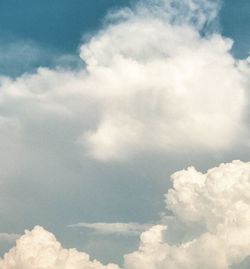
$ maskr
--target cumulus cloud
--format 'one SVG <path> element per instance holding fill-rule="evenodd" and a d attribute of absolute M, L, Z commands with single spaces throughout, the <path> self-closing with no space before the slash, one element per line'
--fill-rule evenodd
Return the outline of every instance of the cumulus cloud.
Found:
<path fill-rule="evenodd" d="M 80 223 L 76 224 L 73 224 L 68 227 L 85 228 L 90 229 L 100 234 L 107 235 L 111 235 L 115 234 L 120 235 L 137 235 L 139 234 L 148 227 L 148 225 L 144 225 L 137 223 Z"/>
<path fill-rule="evenodd" d="M 81 47 L 81 57 L 86 62 L 89 75 L 86 85 L 90 88 L 95 89 L 95 96 L 101 100 L 102 112 L 100 121 L 96 129 L 83 134 L 82 141 L 87 147 L 91 155 L 100 160 L 106 160 L 127 157 L 132 154 L 145 151 L 157 152 L 179 152 L 183 149 L 202 151 L 216 151 L 228 149 L 244 132 L 243 116 L 245 103 L 245 88 L 243 84 L 244 77 L 237 67 L 237 63 L 230 53 L 232 41 L 216 34 L 201 36 L 199 30 L 216 17 L 219 5 L 218 1 L 161 1 L 154 1 L 140 2 L 134 12 L 130 11 L 118 13 L 123 19 L 117 23 L 106 28 Z M 208 130 L 214 129 L 212 133 Z"/>
<path fill-rule="evenodd" d="M 100 122 L 95 130 L 85 133 L 82 137 L 83 143 L 88 142 L 87 146 L 92 156 L 101 160 L 120 158 L 143 151 L 180 152 L 183 148 L 199 151 L 216 151 L 228 149 L 244 132 L 243 116 L 245 103 L 245 90 L 243 84 L 243 77 L 235 66 L 236 62 L 229 53 L 231 46 L 231 41 L 216 35 L 203 39 L 192 27 L 166 25 L 164 22 L 154 19 L 138 19 L 113 26 L 94 38 L 86 45 L 82 47 L 82 58 L 87 62 L 90 75 L 85 85 L 96 90 L 95 95 L 100 101 L 102 108 L 102 113 Z M 127 40 L 134 40 L 130 44 Z M 227 79 L 224 74 L 228 74 Z"/>
<path fill-rule="evenodd" d="M 179 223 L 180 230 L 170 224 L 169 227 L 167 217 L 164 225 L 155 226 L 148 231 L 142 234 L 139 250 L 125 257 L 126 268 L 132 269 L 149 268 L 169 268 L 173 269 L 196 268 L 209 268 L 228 269 L 234 266 L 241 269 L 241 264 L 250 254 L 250 243 L 249 239 L 250 231 L 249 225 L 250 217 L 249 197 L 250 171 L 250 163 L 245 163 L 237 161 L 227 164 L 222 164 L 218 167 L 209 170 L 204 174 L 197 171 L 192 167 L 186 170 L 180 171 L 172 175 L 173 186 L 166 195 L 166 207 L 173 212 L 175 223 Z M 174 234 L 176 242 L 171 238 Z M 184 235 L 180 238 L 180 234 Z"/>
<path fill-rule="evenodd" d="M 104 266 L 100 262 L 96 261 L 91 261 L 88 255 L 82 252 L 79 252 L 75 249 L 69 249 L 69 250 L 62 248 L 61 244 L 57 241 L 53 234 L 46 231 L 41 227 L 37 226 L 31 231 L 26 231 L 25 235 L 18 239 L 16 246 L 10 252 L 6 254 L 3 260 L 0 260 L 0 268 L 3 269 L 62 269 L 70 269 L 116 269 L 120 268 L 118 266 L 111 264 Z"/>
<path fill-rule="evenodd" d="M 153 153 L 182 154 L 183 150 L 190 152 L 223 152 L 246 141 L 248 131 L 246 125 L 248 102 L 247 90 L 249 86 L 249 59 L 238 61 L 230 53 L 233 41 L 223 37 L 213 29 L 212 25 L 218 13 L 219 1 L 193 0 L 175 1 L 149 0 L 140 2 L 130 9 L 123 9 L 108 16 L 106 26 L 80 46 L 80 55 L 86 67 L 74 70 L 39 68 L 35 74 L 25 74 L 16 78 L 0 77 L 0 84 L 0 150 L 2 173 L 8 173 L 20 162 L 19 158 L 31 160 L 35 163 L 39 157 L 36 150 L 48 156 L 48 152 L 55 150 L 58 157 L 67 158 L 57 152 L 63 147 L 62 154 L 68 155 L 69 149 L 81 145 L 88 156 L 101 161 L 125 159 L 136 154 Z M 236 161 L 209 170 L 204 174 L 192 168 L 175 173 L 172 177 L 173 187 L 166 195 L 166 209 L 172 211 L 173 216 L 165 216 L 159 224 L 142 233 L 139 249 L 124 258 L 124 269 L 187 269 L 226 269 L 244 266 L 248 261 L 250 241 L 250 200 L 250 164 Z M 15 247 L 0 260 L 0 269 L 119 269 L 118 265 L 103 265 L 97 261 L 92 261 L 86 253 L 64 249 L 52 234 L 38 226 L 18 239 Z M 135 223 L 82 223 L 74 226 L 89 228 L 105 234 L 117 233 L 122 234 L 138 233 L 143 228 Z M 0 240 L 13 240 L 17 235 L 0 234 Z M 66 57 L 63 61 L 72 61 Z"/>
<path fill-rule="evenodd" d="M 175 153 L 180 154 L 183 150 L 195 152 L 215 152 L 228 150 L 245 138 L 246 132 L 245 120 L 246 97 L 245 73 L 230 53 L 232 41 L 208 29 L 219 11 L 219 1 L 171 1 L 156 0 L 140 2 L 130 9 L 123 9 L 108 16 L 108 24 L 80 47 L 80 55 L 86 66 L 80 70 L 70 71 L 39 68 L 36 74 L 30 75 L 26 74 L 15 79 L 0 78 L 0 98 L 3 116 L 15 118 L 21 124 L 24 147 L 29 147 L 27 140 L 38 144 L 41 140 L 52 151 L 50 144 L 51 135 L 56 136 L 55 140 L 62 145 L 76 143 L 82 145 L 85 153 L 93 158 L 103 161 L 125 159 L 136 154 L 148 153 Z M 48 125 L 59 126 L 63 120 L 66 132 L 48 132 Z"/>
<path fill-rule="evenodd" d="M 167 216 L 157 225 L 142 233 L 140 239 L 140 245 L 138 250 L 125 256 L 123 269 L 161 269 L 165 268 L 174 269 L 184 269 L 189 268 L 198 269 L 202 268 L 207 269 L 215 268 L 216 269 L 245 268 L 249 261 L 250 249 L 250 229 L 249 225 L 250 217 L 250 162 L 246 163 L 239 161 L 235 161 L 209 170 L 204 174 L 192 167 L 178 172 L 172 175 L 173 187 L 166 193 L 166 208 L 172 211 L 173 216 Z M 89 268 L 96 269 L 102 268 L 113 269 L 119 269 L 118 265 L 112 264 L 105 266 L 96 261 L 91 261 L 88 255 L 72 249 L 68 250 L 62 248 L 53 235 L 40 227 L 35 227 L 33 231 L 28 232 L 18 240 L 16 246 L 8 252 L 0 262 L 1 269 L 31 269 L 44 268 L 48 269 L 77 268 L 85 269 Z M 103 229 L 100 225 L 97 229 Z"/>

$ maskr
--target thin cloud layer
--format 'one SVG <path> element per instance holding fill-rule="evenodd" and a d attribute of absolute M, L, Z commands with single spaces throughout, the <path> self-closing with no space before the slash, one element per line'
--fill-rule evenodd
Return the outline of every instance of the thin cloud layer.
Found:
<path fill-rule="evenodd" d="M 75 224 L 68 226 L 74 228 L 86 228 L 94 231 L 97 233 L 105 235 L 137 235 L 147 228 L 148 225 L 144 225 L 137 223 L 77 223 L 79 224 Z"/>
<path fill-rule="evenodd" d="M 5 233 L 0 233 L 0 242 L 7 243 L 14 243 L 20 236 L 19 234 Z"/>
<path fill-rule="evenodd" d="M 250 216 L 250 162 L 246 163 L 239 161 L 234 162 L 210 169 L 204 175 L 192 167 L 178 172 L 172 175 L 173 186 L 166 195 L 166 207 L 172 211 L 173 216 L 165 217 L 160 224 L 154 226 L 141 234 L 141 242 L 138 250 L 124 257 L 124 269 L 161 269 L 165 268 L 174 269 L 184 269 L 189 268 L 198 269 L 202 268 L 207 269 L 215 268 L 216 269 L 245 268 L 247 259 L 250 254 L 250 230 L 249 226 Z M 28 232 L 18 240 L 16 246 L 8 252 L 0 262 L 1 269 L 58 269 L 91 269 L 105 268 L 110 269 L 118 269 L 119 267 L 112 264 L 105 266 L 96 261 L 90 261 L 89 256 L 76 250 L 64 250 L 52 234 L 39 227 L 35 227 L 33 231 Z"/>
<path fill-rule="evenodd" d="M 33 75 L 26 74 L 14 80 L 6 77 L 0 78 L 0 99 L 2 108 L 1 113 L 6 120 L 15 120 L 18 126 L 15 135 L 20 139 L 16 141 L 13 151 L 21 149 L 27 161 L 31 156 L 30 143 L 34 143 L 32 149 L 42 147 L 52 152 L 54 147 L 50 141 L 56 141 L 60 148 L 67 147 L 82 146 L 82 150 L 87 156 L 102 161 L 123 160 L 135 155 L 147 153 L 181 154 L 183 150 L 194 153 L 228 151 L 246 137 L 245 117 L 246 105 L 246 74 L 230 53 L 232 41 L 223 37 L 218 33 L 213 33 L 210 26 L 219 11 L 219 1 L 192 1 L 142 1 L 131 9 L 124 9 L 109 15 L 108 24 L 80 47 L 80 54 L 87 67 L 74 71 L 58 69 L 53 70 L 41 68 Z M 8 153 L 10 160 L 14 154 Z"/>

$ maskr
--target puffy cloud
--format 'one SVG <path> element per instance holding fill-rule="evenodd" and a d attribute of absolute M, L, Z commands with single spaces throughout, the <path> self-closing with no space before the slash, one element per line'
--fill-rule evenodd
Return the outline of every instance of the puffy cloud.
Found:
<path fill-rule="evenodd" d="M 250 181 L 250 162 L 244 163 L 239 160 L 210 169 L 204 174 L 197 171 L 192 167 L 178 172 L 172 175 L 173 186 L 166 195 L 166 207 L 172 211 L 173 216 L 165 217 L 160 224 L 154 226 L 142 233 L 139 250 L 124 256 L 124 269 L 165 269 L 184 269 L 189 268 L 198 269 L 202 268 L 207 269 L 216 268 L 214 269 L 245 268 L 249 261 L 250 251 L 250 197 L 249 193 Z M 96 261 L 90 261 L 89 256 L 76 250 L 64 250 L 52 234 L 39 227 L 35 227 L 33 231 L 28 232 L 18 240 L 16 246 L 8 252 L 0 262 L 0 269 L 32 269 L 43 268 L 50 269 L 69 268 L 94 269 L 98 268 L 119 269 L 117 265 L 112 264 L 105 266 Z M 96 229 L 103 229 L 99 224 Z"/>
<path fill-rule="evenodd" d="M 105 235 L 110 235 L 114 234 L 121 235 L 137 235 L 139 234 L 148 227 L 148 225 L 144 225 L 137 223 L 77 223 L 79 224 L 75 224 L 68 226 L 71 227 L 85 228 L 93 230 L 98 233 Z"/>
<path fill-rule="evenodd" d="M 165 220 L 165 225 L 155 226 L 148 231 L 143 233 L 141 237 L 141 242 L 139 250 L 125 257 L 126 268 L 130 269 L 153 268 L 158 269 L 167 268 L 172 269 L 197 268 L 208 268 L 228 269 L 234 266 L 241 268 L 240 264 L 250 255 L 250 230 L 249 226 L 250 216 L 249 196 L 250 178 L 250 163 L 245 163 L 237 161 L 227 164 L 222 164 L 218 167 L 209 170 L 204 174 L 197 171 L 192 167 L 186 170 L 180 171 L 172 175 L 173 184 L 173 188 L 169 190 L 166 196 L 166 206 L 174 213 L 175 224 L 179 223 L 180 230 L 172 225 L 168 225 L 168 219 Z M 175 232 L 176 242 L 169 239 Z M 181 232 L 183 238 L 178 238 Z"/>
<path fill-rule="evenodd" d="M 174 188 L 170 190 L 166 196 L 167 205 L 169 209 L 186 223 L 198 223 L 206 227 L 207 229 L 212 230 L 223 220 L 227 217 L 237 221 L 236 215 L 241 208 L 243 211 L 248 204 L 250 197 L 250 163 L 244 163 L 239 161 L 235 161 L 230 164 L 223 164 L 218 168 L 211 169 L 205 174 L 198 172 L 192 167 L 186 170 L 175 173 L 172 177 Z"/>
<path fill-rule="evenodd" d="M 243 116 L 245 104 L 245 96 L 244 77 L 237 67 L 237 63 L 230 53 L 232 41 L 224 38 L 217 34 L 201 36 L 198 30 L 215 17 L 218 10 L 218 1 L 148 1 L 147 4 L 140 2 L 135 11 L 123 13 L 123 20 L 106 28 L 81 47 L 81 57 L 86 62 L 89 75 L 85 85 L 90 89 L 94 89 L 94 94 L 100 101 L 102 109 L 101 117 L 96 129 L 85 133 L 82 137 L 83 144 L 88 142 L 87 146 L 91 155 L 100 160 L 106 160 L 127 157 L 132 154 L 145 151 L 157 152 L 179 152 L 183 149 L 199 151 L 216 151 L 228 149 L 244 132 Z"/>
<path fill-rule="evenodd" d="M 90 261 L 89 256 L 83 252 L 79 252 L 74 249 L 63 249 L 59 242 L 58 243 L 56 239 L 53 234 L 46 231 L 41 227 L 37 226 L 31 231 L 26 231 L 25 235 L 18 239 L 17 242 L 16 247 L 11 250 L 5 256 L 3 260 L 0 260 L 0 268 L 3 269 L 62 269 L 117 269 L 120 267 L 112 264 L 105 266 L 97 261 Z"/>
<path fill-rule="evenodd" d="M 113 26 L 94 38 L 86 45 L 82 47 L 82 57 L 88 64 L 90 75 L 86 83 L 90 89 L 95 89 L 95 96 L 99 99 L 102 110 L 101 119 L 96 129 L 83 135 L 83 139 L 88 142 L 88 147 L 91 154 L 98 159 L 104 160 L 127 157 L 132 154 L 145 151 L 157 152 L 179 152 L 183 149 L 199 151 L 216 151 L 228 149 L 244 132 L 243 116 L 245 104 L 245 90 L 243 84 L 243 77 L 235 66 L 236 62 L 229 53 L 231 41 L 216 35 L 203 39 L 193 28 L 186 26 L 175 26 L 166 24 L 154 18 L 155 19 L 138 19 Z M 224 74 L 228 74 L 226 81 Z"/>
<path fill-rule="evenodd" d="M 38 143 L 42 141 L 50 151 L 54 148 L 49 143 L 52 134 L 61 146 L 71 145 L 75 142 L 82 145 L 89 156 L 102 161 L 117 159 L 125 159 L 133 155 L 147 152 L 154 153 L 180 153 L 184 150 L 195 152 L 215 152 L 228 150 L 245 136 L 246 75 L 230 53 L 232 41 L 214 33 L 208 34 L 207 25 L 217 16 L 219 1 L 141 1 L 131 9 L 123 9 L 109 16 L 110 23 L 82 45 L 80 49 L 81 58 L 86 63 L 86 67 L 76 71 L 40 68 L 34 75 L 24 75 L 16 79 L 0 78 L 0 99 L 3 109 L 3 116 L 15 118 L 23 128 L 22 135 L 25 149 L 30 142 Z M 48 131 L 50 126 L 58 126 L 63 122 L 66 132 Z M 203 35 L 198 31 L 203 28 Z"/>

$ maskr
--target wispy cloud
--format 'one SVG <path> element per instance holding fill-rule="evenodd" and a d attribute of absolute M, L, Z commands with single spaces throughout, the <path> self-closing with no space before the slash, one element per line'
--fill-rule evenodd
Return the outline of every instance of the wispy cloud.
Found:
<path fill-rule="evenodd" d="M 11 233 L 0 233 L 0 242 L 9 243 L 14 243 L 20 236 L 19 234 Z"/>
<path fill-rule="evenodd" d="M 151 225 L 146 224 L 132 223 L 100 223 L 102 222 L 96 223 L 88 223 L 82 222 L 84 223 L 79 223 L 67 226 L 73 228 L 84 228 L 92 230 L 97 233 L 105 235 L 110 235 L 114 234 L 119 235 L 137 235 L 148 228 Z"/>

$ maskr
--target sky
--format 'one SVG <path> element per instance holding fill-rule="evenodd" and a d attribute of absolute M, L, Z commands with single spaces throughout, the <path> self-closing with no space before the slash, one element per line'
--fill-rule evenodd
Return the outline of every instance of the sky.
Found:
<path fill-rule="evenodd" d="M 0 68 L 1 74 L 9 76 L 17 76 L 27 72 L 34 72 L 40 66 L 45 66 L 54 67 L 59 64 L 74 67 L 82 66 L 82 62 L 79 58 L 79 47 L 83 39 L 91 35 L 96 31 L 103 26 L 105 16 L 109 11 L 130 6 L 137 1 L 119 0 L 106 0 L 90 1 L 76 0 L 70 1 L 48 0 L 40 1 L 24 0 L 26 1 L 14 0 L 0 2 L 0 17 L 1 51 L 9 51 L 0 55 Z M 249 29 L 248 25 L 249 17 L 249 0 L 243 0 L 237 1 L 227 0 L 222 3 L 222 8 L 220 12 L 220 25 L 222 34 L 234 40 L 233 53 L 237 58 L 245 58 L 249 52 Z"/>
<path fill-rule="evenodd" d="M 186 268 L 240 269 L 249 268 L 250 262 L 249 234 L 250 208 L 249 118 L 250 52 L 250 2 L 246 0 L 199 0 L 132 0 L 71 0 L 9 0 L 0 2 L 0 211 L 0 269 L 146 269 L 182 269 Z"/>

